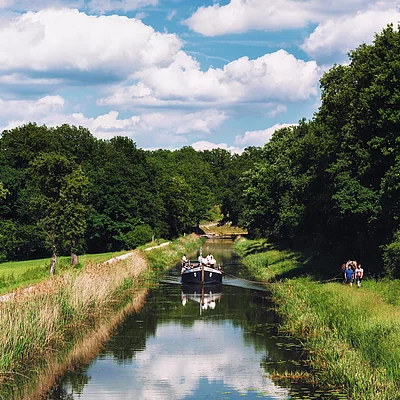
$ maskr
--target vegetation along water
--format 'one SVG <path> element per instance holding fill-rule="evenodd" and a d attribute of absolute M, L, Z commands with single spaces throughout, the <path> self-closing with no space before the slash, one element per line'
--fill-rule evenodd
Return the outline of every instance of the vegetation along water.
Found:
<path fill-rule="evenodd" d="M 325 279 L 316 279 L 309 271 L 317 271 L 321 260 L 295 251 L 278 249 L 264 240 L 252 240 L 240 239 L 235 246 L 238 252 L 244 256 L 244 262 L 257 279 L 267 282 L 279 314 L 283 317 L 282 330 L 290 332 L 302 340 L 309 354 L 310 365 L 314 368 L 318 384 L 341 388 L 351 399 L 399 399 L 400 381 L 400 300 L 400 281 L 367 279 L 360 288 L 343 285 L 341 268 L 325 270 Z M 338 269 L 340 272 L 338 280 L 331 279 Z M 304 277 L 305 269 L 309 273 Z"/>
<path fill-rule="evenodd" d="M 150 268 L 146 254 L 151 254 L 150 259 L 157 260 L 157 253 L 136 251 L 128 257 L 120 260 L 114 258 L 107 262 L 86 265 L 79 269 L 68 269 L 50 279 L 14 292 L 15 296 L 0 303 L 0 398 L 34 398 L 35 393 L 44 391 L 67 365 L 73 365 L 92 353 L 109 337 L 114 327 L 123 319 L 125 315 L 141 305 L 149 287 L 154 281 L 155 274 L 167 264 L 158 263 Z M 202 242 L 197 236 L 189 235 L 171 243 L 162 251 L 171 264 L 176 262 L 184 251 L 190 251 Z"/>

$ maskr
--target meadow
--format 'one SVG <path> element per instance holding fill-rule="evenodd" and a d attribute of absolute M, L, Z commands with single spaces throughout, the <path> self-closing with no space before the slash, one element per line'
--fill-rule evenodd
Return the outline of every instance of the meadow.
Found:
<path fill-rule="evenodd" d="M 0 294 L 7 293 L 15 289 L 30 285 L 44 280 L 48 278 L 51 262 L 51 258 L 47 258 L 43 259 L 31 260 L 24 261 L 0 263 Z M 86 254 L 79 256 L 79 261 L 81 265 L 86 265 L 92 263 L 100 263 L 122 254 L 126 253 L 126 251 L 122 251 L 120 252 L 113 252 L 97 254 Z M 58 257 L 56 267 L 56 271 L 63 271 L 69 268 L 70 262 L 70 257 Z"/>
<path fill-rule="evenodd" d="M 322 386 L 341 389 L 349 399 L 398 399 L 400 390 L 400 308 L 399 281 L 366 279 L 360 288 L 343 285 L 341 277 L 335 280 L 316 278 L 316 265 L 321 261 L 300 253 L 276 248 L 264 240 L 254 241 L 241 239 L 235 243 L 239 254 L 243 255 L 245 264 L 253 276 L 267 284 L 282 320 L 281 329 L 289 332 L 301 339 L 308 354 L 309 362 L 312 367 L 315 381 Z M 306 274 L 308 266 L 310 273 Z"/>

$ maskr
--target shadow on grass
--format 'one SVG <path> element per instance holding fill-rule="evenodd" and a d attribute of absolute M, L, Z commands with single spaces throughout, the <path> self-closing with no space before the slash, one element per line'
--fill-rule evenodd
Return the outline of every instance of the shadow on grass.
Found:
<path fill-rule="evenodd" d="M 340 282 L 342 273 L 340 267 L 333 268 L 331 260 L 329 256 L 323 256 L 303 249 L 299 250 L 288 249 L 280 246 L 273 246 L 272 249 L 279 250 L 291 251 L 292 253 L 276 261 L 275 263 L 286 261 L 290 261 L 298 266 L 289 270 L 276 275 L 274 280 L 282 280 L 303 277 L 308 277 L 313 280 L 321 282 L 328 281 L 338 278 Z M 269 264 L 273 265 L 274 263 Z"/>

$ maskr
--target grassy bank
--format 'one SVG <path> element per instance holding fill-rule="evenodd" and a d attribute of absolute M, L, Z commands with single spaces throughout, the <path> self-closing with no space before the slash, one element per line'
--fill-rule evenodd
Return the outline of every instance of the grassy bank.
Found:
<path fill-rule="evenodd" d="M 60 373 L 60 365 L 67 362 L 71 350 L 82 345 L 104 324 L 109 328 L 101 331 L 109 331 L 117 322 L 116 315 L 123 315 L 124 310 L 131 309 L 132 304 L 139 295 L 143 299 L 143 290 L 154 282 L 153 277 L 162 270 L 176 264 L 183 252 L 197 248 L 200 242 L 197 236 L 188 236 L 177 240 L 165 247 L 147 252 L 136 251 L 133 255 L 123 260 L 99 264 L 89 264 L 79 269 L 69 269 L 36 285 L 31 290 L 17 290 L 14 297 L 8 301 L 0 302 L 0 399 L 33 398 L 31 395 L 27 396 L 27 382 L 44 382 L 43 371 L 47 371 L 50 380 Z M 104 339 L 104 332 L 99 335 Z"/>
<path fill-rule="evenodd" d="M 0 294 L 7 293 L 15 289 L 37 283 L 48 278 L 51 262 L 51 258 L 41 259 L 24 261 L 0 263 Z M 100 263 L 127 252 L 113 252 L 111 253 L 91 254 L 87 254 L 79 256 L 79 261 L 81 265 Z M 70 257 L 58 257 L 56 267 L 56 271 L 63 271 L 69 268 L 70 264 Z"/>
<path fill-rule="evenodd" d="M 199 248 L 205 240 L 200 238 L 196 235 L 192 234 L 177 239 L 172 242 L 167 246 L 154 249 L 148 252 L 146 252 L 146 256 L 154 272 L 157 273 L 164 271 L 174 266 L 181 258 L 184 253 L 190 253 L 195 251 L 199 249 Z"/>
<path fill-rule="evenodd" d="M 278 250 L 264 241 L 251 241 L 242 239 L 236 243 L 237 252 L 242 255 L 249 270 L 258 280 L 275 282 L 269 286 L 278 311 L 283 320 L 282 329 L 289 331 L 303 340 L 305 348 L 309 351 L 309 359 L 315 373 L 315 378 L 320 385 L 341 388 L 350 399 L 399 399 L 400 385 L 400 311 L 397 306 L 400 300 L 398 293 L 399 282 L 384 281 L 380 282 L 372 280 L 363 282 L 362 288 L 341 285 L 339 281 L 328 282 L 315 280 L 315 274 L 306 275 L 308 264 L 311 272 L 316 260 L 295 252 Z M 277 279 L 283 276 L 290 276 L 290 279 Z"/>

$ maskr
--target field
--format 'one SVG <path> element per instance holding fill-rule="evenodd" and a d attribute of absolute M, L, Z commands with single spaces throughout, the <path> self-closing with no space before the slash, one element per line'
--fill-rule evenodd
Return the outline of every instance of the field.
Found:
<path fill-rule="evenodd" d="M 16 289 L 30 285 L 41 281 L 47 278 L 49 274 L 51 259 L 47 258 L 48 259 L 43 259 L 24 261 L 0 263 L 0 294 L 7 293 Z M 83 265 L 90 263 L 96 264 L 110 259 L 113 257 L 126 253 L 126 252 L 113 252 L 89 255 L 87 254 L 79 256 L 79 262 Z M 57 260 L 56 271 L 68 268 L 70 261 L 70 257 L 59 257 Z"/>

